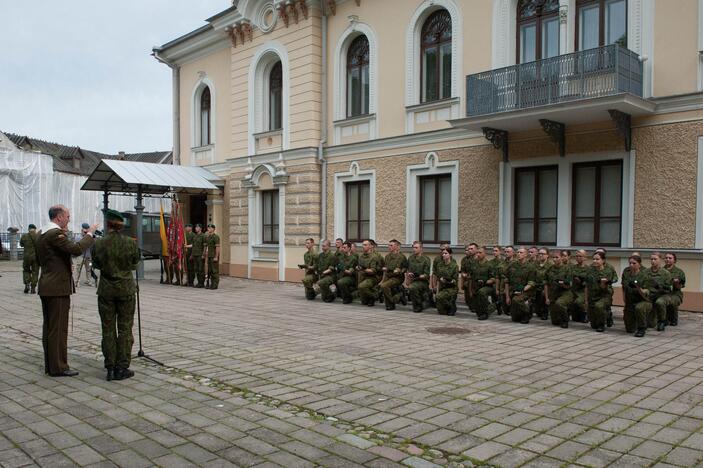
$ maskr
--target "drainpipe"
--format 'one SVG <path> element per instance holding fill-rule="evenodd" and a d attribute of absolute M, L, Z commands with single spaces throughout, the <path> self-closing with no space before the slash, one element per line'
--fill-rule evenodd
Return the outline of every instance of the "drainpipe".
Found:
<path fill-rule="evenodd" d="M 181 165 L 180 152 L 180 100 L 179 96 L 180 82 L 180 67 L 177 65 L 168 61 L 160 56 L 158 51 L 155 47 L 152 51 L 152 56 L 158 61 L 168 66 L 172 71 L 172 91 L 173 113 L 173 165 Z"/>
<path fill-rule="evenodd" d="M 328 94 L 327 71 L 327 64 L 328 18 L 324 2 L 321 2 L 322 16 L 321 20 L 322 48 L 322 91 L 321 102 L 322 106 L 321 113 L 321 137 L 318 148 L 318 159 L 321 164 L 321 215 L 320 238 L 325 239 L 327 230 L 327 162 L 324 155 L 324 146 L 327 142 L 327 124 Z"/>

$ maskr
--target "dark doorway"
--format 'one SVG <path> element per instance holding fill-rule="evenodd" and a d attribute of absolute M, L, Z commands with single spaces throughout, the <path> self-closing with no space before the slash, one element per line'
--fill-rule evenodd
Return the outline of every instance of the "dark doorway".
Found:
<path fill-rule="evenodd" d="M 202 224 L 203 226 L 207 226 L 207 207 L 206 205 L 207 195 L 190 195 L 190 204 L 189 208 L 190 218 L 187 222 L 189 222 L 194 225 L 198 223 Z"/>

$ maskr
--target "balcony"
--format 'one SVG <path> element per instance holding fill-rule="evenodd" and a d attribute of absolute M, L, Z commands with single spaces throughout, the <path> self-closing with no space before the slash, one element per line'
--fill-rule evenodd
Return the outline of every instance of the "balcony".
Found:
<path fill-rule="evenodd" d="M 607 119 L 610 109 L 633 116 L 652 113 L 655 105 L 643 98 L 643 64 L 635 53 L 616 44 L 469 75 L 466 80 L 467 101 L 466 118 L 452 121 L 452 125 L 473 130 L 480 130 L 486 126 L 507 131 L 519 131 L 539 127 L 539 119 L 548 119 L 570 125 Z"/>

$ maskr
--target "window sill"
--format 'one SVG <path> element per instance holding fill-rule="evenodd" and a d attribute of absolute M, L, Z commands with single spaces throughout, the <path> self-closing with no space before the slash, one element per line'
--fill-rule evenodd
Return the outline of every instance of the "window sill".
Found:
<path fill-rule="evenodd" d="M 265 251 L 275 251 L 279 250 L 279 244 L 258 244 L 251 246 L 255 249 Z"/>
<path fill-rule="evenodd" d="M 258 262 L 277 263 L 279 259 L 275 258 L 257 257 L 256 257 L 253 257 L 252 260 L 254 262 Z"/>
<path fill-rule="evenodd" d="M 438 109 L 447 107 L 451 106 L 455 104 L 459 104 L 460 98 L 458 97 L 452 97 L 454 98 L 449 98 L 435 101 L 427 102 L 406 106 L 406 111 L 411 112 L 419 112 Z"/>
<path fill-rule="evenodd" d="M 201 146 L 193 147 L 190 149 L 195 153 L 205 152 L 214 148 L 214 143 L 209 143 L 211 144 Z"/>
<path fill-rule="evenodd" d="M 355 125 L 361 123 L 368 123 L 376 119 L 376 113 L 372 114 L 366 114 L 350 117 L 346 117 L 348 118 L 333 121 L 334 126 L 340 126 Z"/>
<path fill-rule="evenodd" d="M 282 135 L 283 131 L 283 129 L 274 129 L 276 130 L 272 130 L 256 133 L 254 133 L 253 136 L 254 138 L 259 139 L 270 137 L 278 136 Z"/>

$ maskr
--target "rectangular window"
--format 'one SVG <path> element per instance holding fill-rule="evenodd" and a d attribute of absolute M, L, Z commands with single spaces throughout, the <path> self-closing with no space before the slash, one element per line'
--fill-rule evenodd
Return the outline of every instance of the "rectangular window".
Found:
<path fill-rule="evenodd" d="M 261 192 L 262 200 L 262 244 L 279 244 L 279 190 L 268 190 Z"/>
<path fill-rule="evenodd" d="M 581 51 L 604 46 L 616 43 L 623 47 L 627 47 L 627 0 L 578 0 L 577 7 L 577 40 L 576 49 Z"/>
<path fill-rule="evenodd" d="M 515 201 L 514 224 L 514 238 L 516 244 L 523 244 L 556 245 L 557 227 L 557 210 L 558 170 L 557 166 L 545 166 L 515 169 Z"/>
<path fill-rule="evenodd" d="M 360 242 L 364 239 L 369 238 L 370 216 L 370 181 L 361 181 L 359 182 L 349 182 L 345 184 L 346 196 L 346 239 L 352 242 Z"/>
<path fill-rule="evenodd" d="M 436 244 L 451 241 L 451 175 L 445 174 L 436 176 L 424 176 L 419 178 L 420 194 L 420 220 L 419 218 L 420 231 L 419 236 L 421 241 Z"/>
<path fill-rule="evenodd" d="M 592 245 L 619 246 L 621 241 L 622 174 L 622 161 L 606 161 L 594 163 L 586 163 L 574 165 L 573 172 L 572 245 Z"/>

